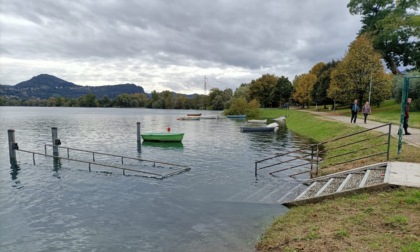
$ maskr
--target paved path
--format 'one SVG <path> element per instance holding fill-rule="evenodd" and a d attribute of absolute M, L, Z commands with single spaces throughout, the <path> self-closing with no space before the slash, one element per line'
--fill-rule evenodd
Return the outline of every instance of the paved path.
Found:
<path fill-rule="evenodd" d="M 408 130 L 412 135 L 403 135 L 403 141 L 410 145 L 420 148 L 420 129 L 412 128 L 409 127 Z M 350 117 L 337 115 L 333 115 L 326 112 L 306 111 L 326 118 L 350 124 Z M 358 125 L 358 126 L 370 129 L 379 126 L 383 125 L 386 123 L 367 120 L 367 124 L 364 124 L 364 120 L 363 115 L 359 115 L 354 125 Z M 398 133 L 399 125 L 393 124 L 391 128 L 391 136 L 397 138 L 398 138 Z M 384 133 L 388 133 L 388 127 L 381 127 L 376 130 Z"/>
<path fill-rule="evenodd" d="M 400 162 L 389 162 L 386 176 L 388 179 L 388 184 L 407 186 L 414 187 L 420 187 L 420 164 L 416 163 Z"/>

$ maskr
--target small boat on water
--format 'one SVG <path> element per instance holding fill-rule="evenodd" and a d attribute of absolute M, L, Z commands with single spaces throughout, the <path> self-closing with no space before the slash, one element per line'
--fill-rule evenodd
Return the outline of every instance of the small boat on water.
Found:
<path fill-rule="evenodd" d="M 246 115 L 228 115 L 225 117 L 229 118 L 234 119 L 245 119 L 246 117 Z"/>
<path fill-rule="evenodd" d="M 200 120 L 200 116 L 185 116 L 177 118 L 177 120 Z"/>
<path fill-rule="evenodd" d="M 274 121 L 281 122 L 285 122 L 287 117 L 288 116 L 283 116 L 273 119 Z"/>
<path fill-rule="evenodd" d="M 216 115 L 208 115 L 206 116 L 202 116 L 199 118 L 204 119 L 217 119 L 220 117 Z"/>
<path fill-rule="evenodd" d="M 261 124 L 266 124 L 267 123 L 267 119 L 263 119 L 265 120 L 249 120 L 246 122 L 250 123 Z"/>
<path fill-rule="evenodd" d="M 177 133 L 163 132 L 161 133 L 147 133 L 141 134 L 142 139 L 145 141 L 165 142 L 181 142 L 183 138 L 184 134 L 185 133 Z"/>
<path fill-rule="evenodd" d="M 250 132 L 276 132 L 278 129 L 279 125 L 276 123 L 272 123 L 265 126 L 260 126 L 262 127 L 257 126 L 245 127 L 241 127 L 241 132 L 247 133 Z"/>
<path fill-rule="evenodd" d="M 203 114 L 201 113 L 189 113 L 191 114 L 187 114 L 187 116 L 200 116 Z"/>

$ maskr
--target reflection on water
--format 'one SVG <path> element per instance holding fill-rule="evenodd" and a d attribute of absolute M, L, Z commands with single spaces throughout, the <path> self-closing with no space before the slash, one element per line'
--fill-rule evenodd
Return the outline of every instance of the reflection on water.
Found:
<path fill-rule="evenodd" d="M 270 196 L 280 198 L 295 182 L 287 177 L 277 179 L 267 176 L 254 177 L 254 161 L 282 152 L 308 144 L 308 140 L 300 138 L 290 132 L 282 125 L 275 134 L 243 134 L 239 128 L 247 122 L 229 119 L 201 120 L 196 122 L 180 121 L 175 119 L 188 113 L 200 113 L 204 111 L 134 109 L 66 108 L 34 108 L 0 107 L 0 243 L 0 247 L 6 251 L 191 251 L 253 251 L 253 245 L 264 228 L 278 215 L 287 211 Z M 190 166 L 190 171 L 161 180 L 150 179 L 133 176 L 124 176 L 119 172 L 102 172 L 95 166 L 90 173 L 86 164 L 46 157 L 38 155 L 34 166 L 31 154 L 18 152 L 16 165 L 10 166 L 8 160 L 7 129 L 15 129 L 16 141 L 22 149 L 43 153 L 44 143 L 51 143 L 51 127 L 56 127 L 63 146 Z M 136 122 L 141 122 L 141 131 L 165 131 L 169 126 L 173 132 L 186 132 L 182 143 L 137 143 Z M 120 165 L 120 158 L 98 156 L 97 161 Z M 71 158 L 91 160 L 92 154 L 72 151 Z M 135 159 L 126 164 L 136 169 L 140 164 Z M 205 111 L 205 115 L 220 115 L 218 111 Z M 274 193 L 261 194 L 268 188 Z"/>
<path fill-rule="evenodd" d="M 142 144 L 143 146 L 148 147 L 166 148 L 181 149 L 184 147 L 182 142 L 159 142 L 147 141 L 143 141 Z"/>

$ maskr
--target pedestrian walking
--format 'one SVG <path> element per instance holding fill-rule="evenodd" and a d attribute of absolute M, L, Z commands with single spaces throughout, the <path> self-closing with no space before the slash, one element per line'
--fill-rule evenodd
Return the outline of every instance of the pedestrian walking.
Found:
<path fill-rule="evenodd" d="M 371 108 L 369 102 L 366 102 L 362 108 L 362 112 L 364 115 L 364 123 L 366 124 L 367 117 L 370 113 L 371 115 Z"/>
<path fill-rule="evenodd" d="M 409 133 L 407 129 L 408 129 L 408 125 L 409 115 L 410 105 L 412 100 L 413 99 L 409 98 L 408 97 L 407 102 L 404 107 L 404 121 L 403 126 L 405 133 L 405 135 L 411 135 L 411 133 Z"/>
<path fill-rule="evenodd" d="M 358 101 L 359 100 L 355 99 L 353 104 L 351 106 L 351 114 L 352 112 L 351 119 L 351 123 L 356 123 L 357 115 L 357 114 L 360 109 L 358 105 Z"/>

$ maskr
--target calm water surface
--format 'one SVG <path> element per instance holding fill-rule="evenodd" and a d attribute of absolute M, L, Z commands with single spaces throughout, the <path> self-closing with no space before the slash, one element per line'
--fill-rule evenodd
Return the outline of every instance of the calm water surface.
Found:
<path fill-rule="evenodd" d="M 179 121 L 175 118 L 194 112 L 201 112 L 205 115 L 219 115 L 220 111 L 196 111 L 133 109 L 0 107 L 0 251 L 252 251 L 255 243 L 265 228 L 272 222 L 274 218 L 288 210 L 279 204 L 261 203 L 257 199 L 253 200 L 252 192 L 260 190 L 274 181 L 272 177 L 262 175 L 257 181 L 254 176 L 254 161 L 274 154 L 281 151 L 294 149 L 307 144 L 307 140 L 290 133 L 284 125 L 275 134 L 246 134 L 240 132 L 240 127 L 246 122 L 226 119 L 191 121 Z M 99 168 L 90 173 L 86 164 L 64 161 L 58 166 L 49 158 L 36 155 L 36 166 L 32 162 L 32 154 L 17 152 L 19 170 L 11 169 L 8 154 L 7 129 L 13 129 L 20 149 L 43 152 L 45 143 L 51 143 L 51 127 L 56 127 L 63 146 L 78 148 L 187 165 L 192 169 L 187 172 L 161 180 L 133 176 L 123 176 L 119 170 L 111 173 L 98 172 Z M 136 122 L 141 122 L 141 132 L 164 131 L 170 126 L 172 132 L 185 132 L 182 146 L 169 146 L 141 145 L 139 151 L 136 140 Z M 294 183 L 286 176 L 273 182 L 277 183 Z M 90 158 L 79 153 L 76 158 Z M 105 162 L 119 162 L 119 158 Z M 274 192 L 281 195 L 288 191 Z M 61 149 L 61 155 L 67 154 Z"/>

